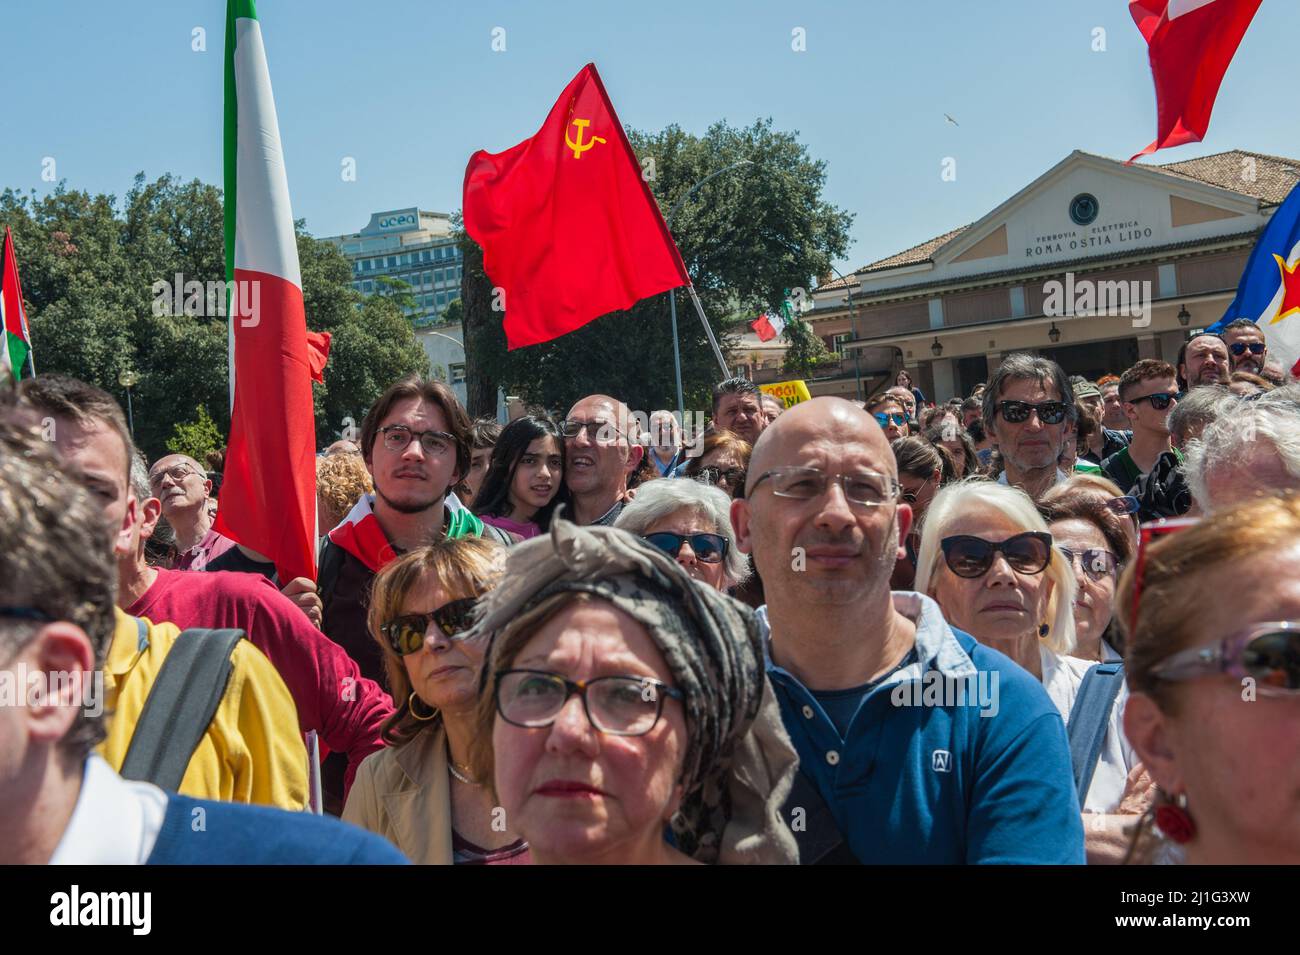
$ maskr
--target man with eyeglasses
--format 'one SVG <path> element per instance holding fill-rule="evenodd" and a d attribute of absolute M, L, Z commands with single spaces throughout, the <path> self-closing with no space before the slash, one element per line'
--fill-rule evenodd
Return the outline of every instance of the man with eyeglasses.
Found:
<path fill-rule="evenodd" d="M 565 443 L 565 485 L 571 498 L 573 523 L 612 526 L 628 498 L 628 479 L 641 463 L 646 448 L 636 438 L 635 421 L 626 405 L 608 395 L 590 395 L 574 404 L 560 427 Z"/>
<path fill-rule="evenodd" d="M 1231 363 L 1231 372 L 1247 372 L 1261 376 L 1267 361 L 1267 348 L 1264 334 L 1256 322 L 1243 318 L 1238 318 L 1223 327 L 1220 332 L 1222 338 L 1228 349 Z"/>
<path fill-rule="evenodd" d="M 1059 365 L 1047 359 L 1017 352 L 1005 358 L 989 382 L 983 397 L 983 420 L 986 430 L 997 444 L 1004 466 L 998 482 L 1022 488 L 1036 501 L 1047 489 L 1069 477 L 1057 466 L 1066 441 L 1074 439 L 1072 427 L 1077 415 L 1074 396 L 1069 380 Z"/>
<path fill-rule="evenodd" d="M 375 402 L 362 422 L 359 445 L 376 490 L 362 497 L 343 521 L 327 535 L 319 557 L 318 588 L 323 606 L 323 631 L 347 651 L 366 678 L 385 684 L 381 651 L 370 637 L 366 622 L 370 589 L 376 572 L 402 553 L 445 537 L 486 536 L 505 544 L 511 542 L 504 532 L 483 523 L 461 504 L 453 492 L 470 470 L 470 419 L 451 389 L 441 382 L 410 376 L 391 385 Z"/>
<path fill-rule="evenodd" d="M 1120 396 L 1132 426 L 1133 437 L 1128 446 L 1109 456 L 1102 463 L 1102 471 L 1123 491 L 1128 492 L 1154 467 L 1163 454 L 1174 453 L 1168 422 L 1171 411 L 1177 407 L 1179 390 L 1173 365 L 1157 359 L 1142 359 L 1123 373 L 1120 382 Z"/>
<path fill-rule="evenodd" d="M 203 570 L 209 563 L 234 548 L 236 543 L 213 529 L 213 518 L 208 506 L 212 483 L 199 463 L 186 454 L 171 454 L 158 459 L 149 470 L 150 491 L 161 503 L 163 517 L 173 529 L 178 554 L 174 567 L 179 570 Z"/>
<path fill-rule="evenodd" d="M 1083 834 L 1061 719 L 1040 683 L 1004 656 L 948 626 L 935 602 L 922 594 L 890 591 L 889 579 L 912 521 L 911 507 L 901 502 L 895 458 L 879 426 L 853 402 L 822 396 L 792 407 L 763 434 L 752 455 L 745 497 L 732 503 L 731 514 L 741 552 L 751 553 L 767 594 L 768 673 L 801 765 L 786 811 L 801 808 L 804 827 L 796 831 L 802 862 L 939 864 L 966 863 L 1083 863 Z M 936 679 L 954 686 L 995 685 L 994 702 L 982 710 L 975 697 L 924 698 L 921 688 Z"/>

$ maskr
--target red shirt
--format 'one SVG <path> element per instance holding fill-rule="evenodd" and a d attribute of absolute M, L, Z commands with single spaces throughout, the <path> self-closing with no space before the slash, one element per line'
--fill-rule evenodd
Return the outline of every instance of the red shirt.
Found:
<path fill-rule="evenodd" d="M 171 622 L 182 628 L 239 628 L 273 663 L 295 700 L 301 731 L 317 730 L 322 747 L 348 755 L 344 797 L 362 760 L 384 745 L 380 736 L 381 725 L 394 709 L 391 698 L 378 684 L 362 677 L 356 664 L 341 647 L 315 628 L 298 607 L 263 576 L 248 573 L 182 571 L 157 568 L 157 581 L 125 613 L 155 622 Z"/>

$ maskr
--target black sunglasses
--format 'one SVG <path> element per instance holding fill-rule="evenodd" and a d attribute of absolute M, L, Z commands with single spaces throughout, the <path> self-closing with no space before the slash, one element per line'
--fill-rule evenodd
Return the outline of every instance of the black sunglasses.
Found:
<path fill-rule="evenodd" d="M 1116 514 L 1123 515 L 1132 515 L 1138 513 L 1141 507 L 1139 499 L 1135 496 L 1128 495 L 1119 497 L 1110 498 L 1105 501 L 1105 505 L 1107 509 Z"/>
<path fill-rule="evenodd" d="M 1156 410 L 1162 411 L 1167 409 L 1171 403 L 1178 400 L 1178 392 L 1158 392 L 1129 399 L 1130 402 L 1136 404 L 1143 401 L 1149 401 L 1152 407 Z"/>
<path fill-rule="evenodd" d="M 1036 412 L 1041 422 L 1046 425 L 1056 425 L 1064 421 L 1067 415 L 1067 407 L 1064 402 L 1056 401 L 1042 402 L 1037 404 L 1013 400 L 1004 400 L 997 403 L 1004 419 L 1010 423 L 1022 423 L 1028 419 L 1031 412 Z"/>
<path fill-rule="evenodd" d="M 1091 548 L 1078 552 L 1066 547 L 1062 546 L 1058 548 L 1065 558 L 1073 565 L 1077 556 L 1080 560 L 1081 568 L 1086 575 L 1094 581 L 1100 581 L 1113 574 L 1118 566 L 1118 559 L 1115 554 L 1100 548 Z"/>
<path fill-rule="evenodd" d="M 464 598 L 452 601 L 430 613 L 401 615 L 383 624 L 380 629 L 394 651 L 400 656 L 405 656 L 419 651 L 423 646 L 430 622 L 435 623 L 446 637 L 455 638 L 471 627 L 473 610 L 478 598 Z"/>
<path fill-rule="evenodd" d="M 1244 354 L 1248 348 L 1253 355 L 1260 355 L 1264 353 L 1266 349 L 1266 344 L 1262 342 L 1253 342 L 1249 343 L 1235 342 L 1230 347 L 1231 353 L 1236 356 L 1240 356 Z"/>
<path fill-rule="evenodd" d="M 728 549 L 728 540 L 721 535 L 705 533 L 684 535 L 668 532 L 657 532 L 643 536 L 645 540 L 671 557 L 676 558 L 685 542 L 689 541 L 693 552 L 697 560 L 704 563 L 719 563 L 724 559 Z"/>
<path fill-rule="evenodd" d="M 1002 553 L 1013 570 L 1023 574 L 1034 575 L 1042 572 L 1050 561 L 1052 542 L 1051 534 L 1040 532 L 1026 532 L 999 542 L 995 542 L 968 535 L 951 536 L 942 540 L 940 546 L 949 569 L 958 576 L 965 578 L 978 578 L 989 571 L 998 552 Z"/>
<path fill-rule="evenodd" d="M 732 487 L 745 484 L 746 470 L 742 468 L 730 468 L 724 469 L 714 465 L 708 465 L 700 468 L 694 477 L 711 485 L 716 486 L 724 482 Z"/>

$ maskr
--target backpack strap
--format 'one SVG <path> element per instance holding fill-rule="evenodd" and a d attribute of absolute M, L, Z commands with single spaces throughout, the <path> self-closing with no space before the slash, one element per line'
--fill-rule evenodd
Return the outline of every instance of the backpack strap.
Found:
<path fill-rule="evenodd" d="M 1080 805 L 1084 802 L 1093 777 L 1109 722 L 1109 717 L 1124 677 L 1122 661 L 1098 663 L 1089 669 L 1085 675 L 1071 709 L 1067 723 L 1067 731 L 1074 779 Z"/>
<path fill-rule="evenodd" d="M 206 732 L 224 695 L 233 665 L 230 657 L 244 632 L 236 629 L 187 629 L 180 634 L 168 653 L 154 681 L 134 730 L 119 774 L 127 779 L 149 782 L 165 790 L 174 791 L 179 787 L 196 747 Z"/>

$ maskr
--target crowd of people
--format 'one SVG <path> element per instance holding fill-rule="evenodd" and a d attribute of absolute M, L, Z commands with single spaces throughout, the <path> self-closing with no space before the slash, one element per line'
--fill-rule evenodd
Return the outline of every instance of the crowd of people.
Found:
<path fill-rule="evenodd" d="M 371 406 L 358 432 L 317 455 L 318 578 L 279 580 L 271 561 L 217 531 L 221 462 L 171 454 L 148 463 L 135 448 L 120 406 L 100 388 L 54 374 L 24 380 L 0 397 L 0 674 L 44 674 L 42 700 L 0 708 L 1 862 L 834 863 L 1300 863 L 1300 626 L 1288 549 L 1300 547 L 1300 387 L 1270 364 L 1260 329 L 1242 322 L 1188 339 L 1175 365 L 1151 357 L 1090 382 L 1035 354 L 1011 354 L 973 394 L 933 405 L 906 374 L 864 402 L 821 396 L 787 408 L 742 377 L 715 386 L 707 430 L 689 440 L 674 413 L 635 414 L 615 396 L 587 395 L 561 414 L 527 408 L 507 424 L 471 419 L 447 385 L 412 377 L 392 384 Z M 98 714 L 65 674 L 102 675 Z M 195 809 L 232 825 L 191 827 Z"/>

